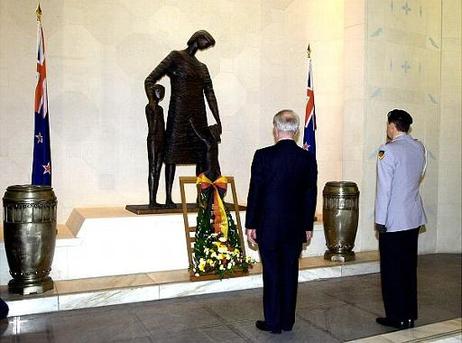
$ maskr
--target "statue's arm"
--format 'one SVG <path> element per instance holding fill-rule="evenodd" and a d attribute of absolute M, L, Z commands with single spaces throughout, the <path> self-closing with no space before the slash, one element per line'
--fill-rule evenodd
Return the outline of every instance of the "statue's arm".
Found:
<path fill-rule="evenodd" d="M 165 130 L 165 128 L 163 124 L 163 120 L 162 122 L 161 119 L 163 116 L 163 109 L 161 106 L 157 105 L 155 109 L 155 113 L 153 123 L 156 128 L 160 125 L 162 124 L 162 130 Z"/>
<path fill-rule="evenodd" d="M 174 52 L 171 52 L 149 75 L 145 80 L 145 91 L 151 105 L 156 100 L 155 91 L 154 87 L 159 80 L 167 74 L 173 65 L 173 58 Z"/>
<path fill-rule="evenodd" d="M 205 80 L 204 85 L 204 93 L 209 107 L 212 114 L 218 125 L 220 133 L 221 134 L 222 129 L 221 125 L 221 121 L 219 115 L 218 106 L 215 94 L 213 88 L 212 80 L 211 80 L 207 67 L 204 65 Z"/>

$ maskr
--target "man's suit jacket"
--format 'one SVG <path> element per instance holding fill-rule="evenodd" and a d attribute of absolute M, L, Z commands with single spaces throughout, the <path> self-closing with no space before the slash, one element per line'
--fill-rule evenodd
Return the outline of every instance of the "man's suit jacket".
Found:
<path fill-rule="evenodd" d="M 281 140 L 274 145 L 256 151 L 252 164 L 250 186 L 247 203 L 246 222 L 246 228 L 256 230 L 258 245 L 271 248 L 283 243 L 301 243 L 306 241 L 306 231 L 313 230 L 313 222 L 316 204 L 317 190 L 317 164 L 313 155 L 299 147 L 294 140 Z"/>

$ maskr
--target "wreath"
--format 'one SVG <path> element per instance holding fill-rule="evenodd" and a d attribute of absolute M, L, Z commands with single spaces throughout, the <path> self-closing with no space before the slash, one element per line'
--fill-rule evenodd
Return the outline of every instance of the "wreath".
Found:
<path fill-rule="evenodd" d="M 244 252 L 236 225 L 229 211 L 224 204 L 223 200 L 226 193 L 227 185 L 227 181 L 225 177 L 221 176 L 213 182 L 207 178 L 204 174 L 200 174 L 196 182 L 200 187 L 198 203 L 199 207 L 195 237 L 195 242 L 192 257 L 192 271 L 197 278 L 202 275 L 217 274 L 220 279 L 237 271 L 242 271 L 247 272 L 249 267 L 255 262 L 252 258 L 246 257 Z"/>

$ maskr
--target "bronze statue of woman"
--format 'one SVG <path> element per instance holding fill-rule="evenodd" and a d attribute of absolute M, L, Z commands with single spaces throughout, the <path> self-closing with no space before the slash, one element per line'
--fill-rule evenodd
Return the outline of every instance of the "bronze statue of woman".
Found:
<path fill-rule="evenodd" d="M 145 88 L 150 105 L 153 109 L 157 103 L 155 92 L 155 85 L 162 77 L 166 76 L 170 77 L 171 93 L 165 136 L 165 148 L 164 152 L 166 191 L 166 205 L 174 205 L 171 195 L 175 172 L 176 164 L 196 164 L 196 175 L 204 172 L 213 181 L 221 174 L 218 159 L 218 141 L 222 130 L 219 115 L 217 101 L 215 96 L 211 79 L 207 67 L 197 59 L 195 55 L 198 50 L 203 50 L 215 45 L 215 40 L 207 31 L 202 30 L 194 33 L 187 43 L 187 48 L 179 51 L 172 51 L 150 74 L 145 81 Z M 218 124 L 212 129 L 208 127 L 204 95 L 210 110 Z"/>

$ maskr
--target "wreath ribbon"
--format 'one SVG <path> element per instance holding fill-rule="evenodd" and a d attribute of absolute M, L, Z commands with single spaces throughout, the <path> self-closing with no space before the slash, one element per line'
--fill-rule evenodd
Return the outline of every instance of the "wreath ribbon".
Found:
<path fill-rule="evenodd" d="M 221 176 L 213 182 L 207 178 L 203 172 L 197 177 L 196 184 L 199 184 L 202 191 L 213 187 L 214 191 L 213 205 L 212 209 L 214 216 L 213 228 L 215 233 L 222 233 L 226 240 L 228 236 L 228 224 L 227 217 L 224 205 L 218 190 L 219 189 L 226 191 L 228 182 L 225 176 Z"/>

